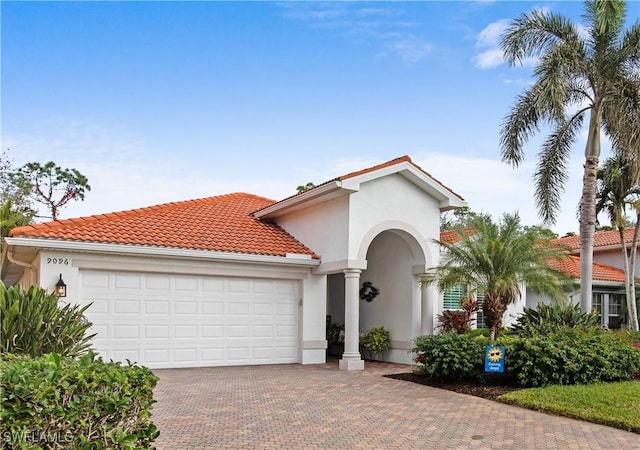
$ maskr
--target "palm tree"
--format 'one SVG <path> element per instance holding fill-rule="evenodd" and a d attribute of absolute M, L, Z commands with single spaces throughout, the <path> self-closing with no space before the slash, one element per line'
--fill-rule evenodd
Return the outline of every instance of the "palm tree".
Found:
<path fill-rule="evenodd" d="M 536 228 L 525 228 L 521 226 L 518 214 L 505 214 L 499 223 L 495 224 L 490 217 L 482 215 L 472 218 L 465 228 L 461 227 L 456 228 L 457 242 L 452 243 L 435 241 L 445 249 L 441 265 L 434 268 L 433 276 L 421 282 L 423 286 L 434 284 L 443 292 L 453 287 L 460 285 L 484 292 L 483 312 L 486 325 L 490 328 L 493 339 L 501 327 L 504 314 L 508 306 L 521 295 L 520 287 L 524 284 L 536 292 L 546 294 L 555 300 L 567 299 L 563 289 L 567 279 L 565 275 L 549 265 L 550 260 L 563 258 L 563 253 L 555 247 Z M 470 228 L 474 233 L 467 233 Z"/>
<path fill-rule="evenodd" d="M 635 262 L 637 251 L 638 234 L 640 229 L 640 187 L 634 179 L 630 162 L 622 154 L 605 160 L 603 166 L 598 171 L 598 184 L 596 214 L 606 210 L 612 225 L 618 230 L 623 254 L 625 277 L 625 287 L 627 311 L 629 316 L 629 326 L 632 331 L 638 331 L 638 315 L 636 306 L 635 285 Z M 626 210 L 630 206 L 636 210 L 636 220 L 632 244 L 629 255 L 625 235 L 625 229 L 627 225 Z"/>
<path fill-rule="evenodd" d="M 552 130 L 542 146 L 534 176 L 536 187 L 536 202 L 541 217 L 548 223 L 554 223 L 566 180 L 571 149 L 584 123 L 588 120 L 582 193 L 579 210 L 581 253 L 581 309 L 590 312 L 592 305 L 592 283 L 593 239 L 596 217 L 595 207 L 596 177 L 600 154 L 601 132 L 609 136 L 616 148 L 623 148 L 638 157 L 640 153 L 640 133 L 638 125 L 640 114 L 640 23 L 636 22 L 630 29 L 623 31 L 627 3 L 620 0 L 587 0 L 585 4 L 585 28 L 579 27 L 561 15 L 534 10 L 513 21 L 501 39 L 501 47 L 508 62 L 512 65 L 520 64 L 527 58 L 537 58 L 534 72 L 535 82 L 518 97 L 512 111 L 505 117 L 501 132 L 501 152 L 503 160 L 517 167 L 524 159 L 524 145 L 543 125 L 550 125 Z"/>

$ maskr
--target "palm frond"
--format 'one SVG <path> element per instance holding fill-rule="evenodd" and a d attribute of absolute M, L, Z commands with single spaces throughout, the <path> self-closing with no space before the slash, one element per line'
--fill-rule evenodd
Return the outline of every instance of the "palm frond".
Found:
<path fill-rule="evenodd" d="M 538 9 L 522 15 L 511 24 L 504 34 L 501 41 L 501 48 L 508 63 L 512 65 L 519 64 L 525 59 L 531 57 L 536 57 L 543 54 L 551 47 L 562 41 L 567 42 L 571 41 L 576 42 L 580 40 L 577 30 L 568 19 L 556 14 L 546 14 Z"/>
<path fill-rule="evenodd" d="M 566 122 L 559 125 L 551 135 L 545 141 L 539 154 L 539 158 L 534 176 L 536 185 L 535 198 L 539 214 L 545 223 L 554 223 L 559 209 L 561 199 L 568 176 L 568 165 L 573 144 L 582 125 L 586 111 L 582 111 Z"/>

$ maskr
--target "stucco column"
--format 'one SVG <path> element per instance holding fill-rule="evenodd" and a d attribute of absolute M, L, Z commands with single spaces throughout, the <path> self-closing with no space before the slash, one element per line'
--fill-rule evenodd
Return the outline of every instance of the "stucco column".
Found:
<path fill-rule="evenodd" d="M 345 343 L 344 352 L 338 366 L 342 370 L 360 370 L 364 369 L 364 362 L 361 358 L 359 350 L 359 290 L 361 269 L 344 269 L 345 283 Z"/>
<path fill-rule="evenodd" d="M 430 286 L 421 288 L 421 335 L 430 335 L 434 334 L 434 318 L 436 307 L 436 303 L 438 299 L 438 295 L 433 286 Z"/>

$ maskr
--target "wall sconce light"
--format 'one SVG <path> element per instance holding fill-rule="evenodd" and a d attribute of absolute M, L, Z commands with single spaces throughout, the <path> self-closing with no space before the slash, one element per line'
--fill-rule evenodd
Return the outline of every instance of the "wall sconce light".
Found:
<path fill-rule="evenodd" d="M 66 297 L 67 293 L 67 286 L 64 282 L 62 278 L 62 274 L 60 274 L 60 277 L 58 282 L 56 283 L 55 288 L 55 292 L 58 297 Z"/>

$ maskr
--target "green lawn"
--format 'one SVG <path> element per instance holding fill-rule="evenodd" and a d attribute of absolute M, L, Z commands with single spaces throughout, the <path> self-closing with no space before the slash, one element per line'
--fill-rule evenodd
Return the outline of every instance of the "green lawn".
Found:
<path fill-rule="evenodd" d="M 583 420 L 607 425 L 629 431 L 640 433 L 640 380 L 614 383 L 602 383 L 589 385 L 555 386 L 540 388 L 527 389 L 506 394 L 498 397 L 498 401 L 515 405 L 526 408 L 575 418 Z"/>

